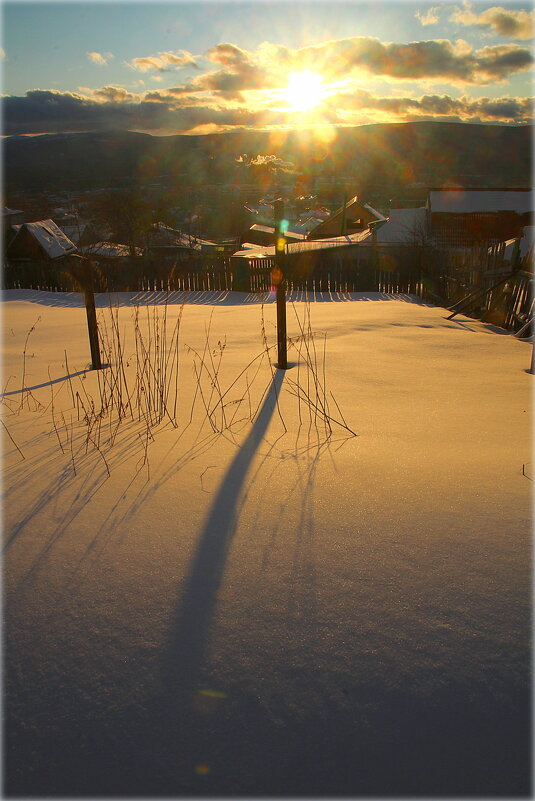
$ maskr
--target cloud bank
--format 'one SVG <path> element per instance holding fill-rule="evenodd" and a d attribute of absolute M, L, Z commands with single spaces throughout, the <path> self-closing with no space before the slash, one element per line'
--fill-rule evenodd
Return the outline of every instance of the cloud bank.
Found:
<path fill-rule="evenodd" d="M 292 123 L 290 113 L 259 106 L 253 108 L 240 104 L 225 102 L 215 97 L 209 101 L 187 96 L 178 98 L 162 93 L 153 92 L 138 96 L 117 87 L 108 86 L 93 92 L 91 97 L 74 93 L 64 93 L 45 90 L 34 90 L 21 97 L 3 97 L 4 113 L 4 134 L 14 134 L 71 131 L 90 131 L 116 129 L 162 132 L 191 133 L 203 126 L 211 126 L 212 130 L 229 130 L 233 128 L 263 129 Z M 533 98 L 453 98 L 447 95 L 423 95 L 419 97 L 384 97 L 360 90 L 334 94 L 328 101 L 320 121 L 333 125 L 354 124 L 372 121 L 405 121 L 419 118 L 454 119 L 465 121 L 497 122 L 515 124 L 530 122 L 533 114 Z"/>

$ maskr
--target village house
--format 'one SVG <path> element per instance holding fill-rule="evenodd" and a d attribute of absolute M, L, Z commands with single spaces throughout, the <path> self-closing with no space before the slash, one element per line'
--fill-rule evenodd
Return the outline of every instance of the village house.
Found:
<path fill-rule="evenodd" d="M 309 231 L 307 238 L 316 240 L 346 235 L 366 230 L 370 223 L 386 219 L 382 214 L 368 204 L 359 200 L 358 196 L 354 196 L 336 211 Z"/>
<path fill-rule="evenodd" d="M 150 226 L 146 236 L 146 249 L 145 254 L 148 260 L 152 261 L 159 260 L 166 264 L 173 264 L 179 261 L 187 260 L 196 254 L 221 251 L 225 250 L 224 246 L 212 241 L 200 238 L 173 228 L 162 222 L 158 222 Z"/>
<path fill-rule="evenodd" d="M 51 219 L 46 219 L 12 226 L 13 236 L 7 246 L 5 256 L 5 281 L 19 281 L 23 285 L 56 286 L 60 281 L 61 270 L 65 268 L 65 261 L 67 257 L 77 252 L 77 247 Z"/>
<path fill-rule="evenodd" d="M 521 237 L 523 228 L 532 224 L 533 214 L 533 197 L 531 189 L 489 189 L 441 188 L 429 190 L 426 206 L 430 233 L 436 246 L 442 248 L 468 247 L 483 243 L 490 245 Z"/>

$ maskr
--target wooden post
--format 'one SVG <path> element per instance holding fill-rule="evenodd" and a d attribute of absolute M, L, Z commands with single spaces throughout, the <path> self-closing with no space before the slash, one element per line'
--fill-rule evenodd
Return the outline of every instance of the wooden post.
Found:
<path fill-rule="evenodd" d="M 82 261 L 82 272 L 89 337 L 92 365 L 92 369 L 98 370 L 102 368 L 101 358 L 99 344 L 98 329 L 95 306 L 91 264 L 89 260 L 84 258 Z"/>
<path fill-rule="evenodd" d="M 342 213 L 341 228 L 340 235 L 343 236 L 346 234 L 346 215 L 347 197 L 347 193 L 348 192 L 344 191 L 343 202 Z"/>
<path fill-rule="evenodd" d="M 281 199 L 274 202 L 275 234 L 275 268 L 273 271 L 272 280 L 276 287 L 277 329 L 277 340 L 278 356 L 277 367 L 280 369 L 287 369 L 287 344 L 286 321 L 286 283 L 284 275 L 285 231 L 283 224 L 284 218 L 284 203 Z"/>

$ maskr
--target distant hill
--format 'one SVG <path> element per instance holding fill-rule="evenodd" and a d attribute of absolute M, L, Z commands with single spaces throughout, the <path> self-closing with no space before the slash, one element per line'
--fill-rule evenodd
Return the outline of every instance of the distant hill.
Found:
<path fill-rule="evenodd" d="M 15 136 L 3 140 L 4 192 L 96 189 L 132 182 L 155 183 L 161 180 L 176 186 L 201 185 L 222 182 L 248 183 L 252 169 L 235 160 L 246 153 L 249 161 L 259 155 L 274 156 L 286 163 L 288 171 L 313 177 L 352 178 L 359 187 L 385 185 L 396 189 L 417 182 L 432 186 L 454 183 L 466 186 L 526 187 L 531 184 L 533 126 L 518 127 L 435 122 L 416 122 L 396 124 L 377 124 L 337 129 L 334 141 L 326 142 L 314 136 L 313 131 L 276 133 L 245 131 L 197 136 L 181 135 L 160 137 L 131 132 L 75 133 L 29 137 Z"/>

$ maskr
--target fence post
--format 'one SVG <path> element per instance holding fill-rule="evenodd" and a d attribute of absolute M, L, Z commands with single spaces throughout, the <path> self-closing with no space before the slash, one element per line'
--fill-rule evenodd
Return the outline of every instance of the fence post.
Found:
<path fill-rule="evenodd" d="M 101 358 L 99 344 L 98 329 L 95 306 L 91 262 L 85 258 L 82 261 L 82 272 L 86 311 L 92 364 L 92 369 L 97 370 L 102 369 Z"/>
<path fill-rule="evenodd" d="M 272 274 L 272 280 L 276 287 L 277 331 L 277 343 L 278 355 L 277 368 L 287 370 L 287 344 L 286 321 L 286 283 L 283 269 L 284 265 L 285 239 L 284 234 L 287 229 L 287 223 L 284 219 L 284 203 L 281 199 L 274 202 L 275 234 L 275 268 Z"/>

